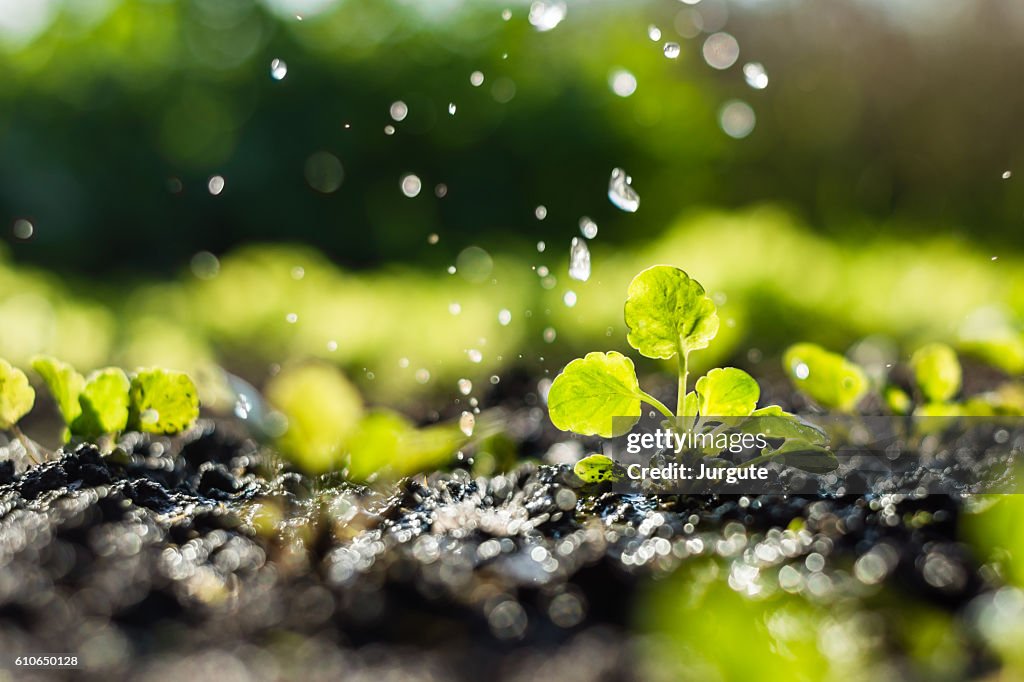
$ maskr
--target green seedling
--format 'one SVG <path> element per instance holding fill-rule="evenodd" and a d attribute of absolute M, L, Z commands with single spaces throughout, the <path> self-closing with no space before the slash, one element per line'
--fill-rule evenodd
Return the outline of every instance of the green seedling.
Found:
<path fill-rule="evenodd" d="M 697 380 L 693 391 L 688 391 L 689 357 L 693 351 L 707 348 L 717 333 L 719 324 L 716 307 L 701 285 L 676 266 L 654 266 L 638 274 L 629 285 L 624 311 L 628 343 L 645 357 L 678 361 L 678 392 L 675 412 L 640 388 L 633 361 L 619 352 L 593 352 L 568 364 L 553 382 L 548 395 L 549 416 L 556 428 L 587 436 L 615 437 L 628 432 L 640 419 L 644 402 L 666 417 L 673 428 L 685 427 L 695 432 L 720 432 L 728 428 L 761 428 L 765 434 L 783 441 L 779 448 L 766 447 L 757 461 L 813 448 L 817 456 L 823 434 L 775 405 L 757 409 L 761 389 L 751 375 L 734 367 L 716 368 Z M 610 480 L 609 458 L 596 454 L 579 462 L 575 474 L 586 481 Z"/>
<path fill-rule="evenodd" d="M 862 368 L 842 356 L 810 343 L 800 343 L 790 347 L 783 355 L 783 365 L 793 385 L 822 406 L 843 412 L 852 412 L 868 392 L 870 385 L 869 379 Z"/>
<path fill-rule="evenodd" d="M 129 428 L 150 433 L 173 434 L 188 429 L 199 416 L 198 392 L 192 379 L 183 373 L 159 368 L 141 369 L 130 378 L 122 369 L 111 367 L 97 370 L 84 377 L 69 364 L 49 356 L 37 356 L 31 364 L 47 386 L 65 423 L 64 442 L 74 439 L 104 441 L 109 445 L 113 437 Z"/>
<path fill-rule="evenodd" d="M 21 370 L 12 366 L 5 360 L 0 359 L 0 430 L 14 434 L 22 444 L 31 457 L 38 462 L 40 459 L 37 446 L 24 434 L 18 426 L 18 422 L 31 411 L 35 400 L 35 393 L 26 376 Z"/>

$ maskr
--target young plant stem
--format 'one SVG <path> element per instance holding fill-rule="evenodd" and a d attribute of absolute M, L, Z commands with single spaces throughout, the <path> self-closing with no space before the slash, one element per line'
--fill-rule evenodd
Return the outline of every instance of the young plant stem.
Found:
<path fill-rule="evenodd" d="M 679 377 L 678 382 L 677 411 L 677 415 L 683 419 L 684 426 L 688 427 L 692 426 L 695 415 L 685 415 L 685 405 L 687 392 L 688 374 L 688 355 L 680 342 L 677 353 L 679 367 L 678 372 Z"/>
<path fill-rule="evenodd" d="M 12 425 L 10 429 L 22 445 L 31 459 L 36 464 L 40 464 L 42 461 L 39 451 L 38 446 L 30 439 L 26 435 L 17 425 Z"/>
<path fill-rule="evenodd" d="M 649 404 L 655 408 L 664 416 L 670 419 L 674 418 L 675 416 L 664 404 L 646 392 L 640 391 L 640 396 L 641 400 Z"/>

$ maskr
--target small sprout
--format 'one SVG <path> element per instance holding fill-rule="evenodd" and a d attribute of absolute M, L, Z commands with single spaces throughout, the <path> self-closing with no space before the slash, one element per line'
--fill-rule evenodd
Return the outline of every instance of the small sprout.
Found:
<path fill-rule="evenodd" d="M 910 364 L 913 371 L 916 385 L 928 401 L 938 403 L 946 402 L 955 396 L 961 387 L 962 373 L 961 366 L 955 351 L 946 344 L 938 343 L 930 343 L 918 349 L 911 357 Z"/>
<path fill-rule="evenodd" d="M 616 471 L 616 465 L 614 461 L 605 455 L 593 454 L 578 461 L 574 466 L 573 470 L 576 476 L 586 483 L 593 484 L 616 480 L 620 477 Z"/>
<path fill-rule="evenodd" d="M 632 360 L 617 352 L 612 351 L 607 353 L 593 352 L 580 359 L 573 360 L 553 382 L 548 395 L 548 403 L 551 420 L 557 428 L 585 435 L 597 435 L 609 437 L 627 432 L 641 417 L 641 400 L 645 397 L 639 387 Z M 618 420 L 613 424 L 613 417 L 624 417 L 633 418 L 631 423 L 627 420 Z"/>
<path fill-rule="evenodd" d="M 124 431 L 128 423 L 131 383 L 124 371 L 118 368 L 106 368 L 91 373 L 85 383 L 79 397 L 80 407 L 80 416 L 71 423 L 70 430 L 73 435 L 89 438 L 94 438 L 107 434 L 116 434 Z"/>
<path fill-rule="evenodd" d="M 169 434 L 179 433 L 189 428 L 199 415 L 199 401 L 197 388 L 189 376 L 181 372 L 157 368 L 139 370 L 130 383 L 130 405 L 128 425 L 143 432 Z M 103 408 L 104 416 L 113 421 L 116 417 L 116 407 L 104 404 Z M 106 380 L 108 390 L 117 380 L 112 377 Z M 155 420 L 143 418 L 150 415 L 150 411 L 157 413 Z M 102 389 L 98 387 L 96 392 L 102 395 Z"/>
<path fill-rule="evenodd" d="M 720 417 L 745 417 L 754 412 L 760 395 L 760 389 L 753 377 L 741 370 L 729 367 L 714 369 L 696 382 L 696 392 L 698 396 L 698 410 L 701 415 Z"/>
<path fill-rule="evenodd" d="M 70 427 L 81 414 L 80 396 L 85 386 L 85 378 L 74 369 L 71 365 L 53 357 L 45 356 L 37 356 L 32 361 L 32 367 L 42 378 L 57 405 L 66 425 Z"/>
<path fill-rule="evenodd" d="M 10 365 L 7 361 L 0 359 L 0 430 L 15 430 L 19 421 L 32 409 L 35 399 L 35 393 L 23 371 Z"/>
<path fill-rule="evenodd" d="M 902 389 L 894 385 L 890 385 L 885 388 L 883 392 L 883 398 L 890 411 L 896 415 L 907 415 L 912 411 L 913 407 L 912 401 L 909 395 Z"/>
<path fill-rule="evenodd" d="M 796 388 L 806 394 L 822 406 L 846 412 L 852 411 L 868 391 L 869 383 L 867 376 L 861 368 L 841 355 L 830 352 L 814 344 L 801 343 L 790 347 L 783 356 L 784 368 Z"/>

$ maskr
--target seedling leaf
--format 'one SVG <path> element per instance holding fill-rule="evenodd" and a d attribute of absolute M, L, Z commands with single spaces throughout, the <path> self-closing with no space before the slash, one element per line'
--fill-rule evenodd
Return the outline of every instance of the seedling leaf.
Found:
<path fill-rule="evenodd" d="M 770 450 L 765 453 L 779 460 L 787 466 L 796 468 L 813 473 L 827 473 L 835 470 L 838 466 L 838 461 L 834 454 L 826 448 L 798 439 L 785 440 L 776 450 Z"/>
<path fill-rule="evenodd" d="M 34 404 L 35 393 L 24 372 L 10 365 L 7 361 L 0 359 L 0 430 L 8 430 L 15 426 L 20 419 L 31 410 Z"/>
<path fill-rule="evenodd" d="M 929 402 L 945 402 L 952 398 L 960 389 L 962 377 L 961 365 L 954 350 L 946 344 L 938 343 L 930 343 L 920 348 L 912 355 L 910 363 L 914 373 L 916 384 Z"/>
<path fill-rule="evenodd" d="M 796 388 L 802 391 L 823 406 L 847 412 L 852 411 L 868 390 L 869 382 L 867 376 L 861 368 L 841 355 L 830 352 L 814 344 L 802 343 L 790 347 L 785 353 L 783 359 L 784 368 Z"/>
<path fill-rule="evenodd" d="M 737 417 L 748 416 L 755 410 L 760 391 L 758 384 L 750 375 L 739 369 L 730 367 L 713 369 L 697 381 L 696 390 L 700 415 L 716 417 Z"/>
<path fill-rule="evenodd" d="M 85 378 L 74 369 L 71 365 L 56 358 L 48 356 L 36 356 L 32 361 L 32 367 L 42 378 L 55 401 L 66 425 L 70 426 L 79 416 L 82 411 L 79 400 L 80 395 L 85 385 Z"/>
<path fill-rule="evenodd" d="M 131 383 L 124 371 L 118 368 L 105 368 L 91 373 L 86 381 L 79 398 L 80 406 L 80 416 L 70 425 L 70 430 L 75 435 L 92 438 L 105 434 L 114 434 L 123 431 L 127 425 L 129 414 Z"/>
<path fill-rule="evenodd" d="M 633 361 L 616 351 L 606 353 L 592 352 L 569 363 L 554 381 L 548 395 L 549 414 L 553 424 L 561 430 L 574 432 L 583 435 L 597 435 L 608 437 L 620 435 L 632 427 L 641 416 L 641 396 Z M 614 417 L 631 417 L 633 421 L 623 420 L 613 420 Z"/>
<path fill-rule="evenodd" d="M 814 445 L 823 445 L 827 440 L 826 435 L 818 428 L 801 420 L 795 415 L 786 412 L 776 405 L 771 405 L 753 411 L 749 419 L 743 421 L 741 430 L 746 433 L 761 434 L 768 438 L 777 439 L 795 439 L 802 440 Z"/>
<path fill-rule="evenodd" d="M 619 477 L 615 469 L 615 465 L 614 461 L 605 455 L 593 454 L 578 461 L 574 466 L 573 470 L 576 476 L 587 483 L 598 483 L 617 480 Z"/>
<path fill-rule="evenodd" d="M 643 355 L 652 358 L 668 359 L 679 353 L 686 354 L 693 350 L 706 348 L 718 331 L 719 322 L 714 303 L 706 296 L 704 288 L 679 268 L 662 265 L 651 267 L 638 274 L 629 285 L 624 314 L 628 330 L 627 341 Z"/>
<path fill-rule="evenodd" d="M 139 370 L 131 382 L 130 391 L 130 410 L 129 421 L 132 428 L 145 432 L 171 434 L 184 431 L 198 418 L 199 412 L 198 390 L 189 376 L 181 372 L 157 368 Z"/>

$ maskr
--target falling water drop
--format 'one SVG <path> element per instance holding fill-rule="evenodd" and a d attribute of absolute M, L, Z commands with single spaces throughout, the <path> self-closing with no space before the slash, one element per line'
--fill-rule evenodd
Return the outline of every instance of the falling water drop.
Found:
<path fill-rule="evenodd" d="M 531 4 L 528 17 L 530 24 L 540 32 L 545 32 L 553 29 L 565 19 L 567 12 L 567 8 L 566 3 L 559 0 L 552 1 L 538 0 Z"/>
<path fill-rule="evenodd" d="M 28 240 L 34 235 L 34 225 L 29 220 L 23 219 L 18 219 L 14 222 L 13 229 L 13 233 L 16 238 L 23 240 Z"/>
<path fill-rule="evenodd" d="M 662 36 L 662 32 L 657 26 L 653 25 L 649 25 L 648 28 L 647 33 L 650 40 L 656 42 L 660 40 Z"/>
<path fill-rule="evenodd" d="M 271 61 L 271 66 L 270 70 L 271 76 L 275 81 L 282 81 L 286 76 L 288 71 L 288 67 L 285 61 L 278 58 L 276 58 Z"/>
<path fill-rule="evenodd" d="M 534 214 L 537 220 L 544 220 L 547 216 L 547 208 L 543 205 L 538 205 L 535 209 Z"/>
<path fill-rule="evenodd" d="M 467 355 L 470 361 L 475 364 L 479 364 L 483 358 L 482 354 L 479 350 L 475 349 L 470 349 L 467 351 Z"/>
<path fill-rule="evenodd" d="M 472 382 L 468 379 L 462 378 L 457 381 L 458 390 L 462 395 L 467 396 L 472 392 Z"/>
<path fill-rule="evenodd" d="M 639 195 L 631 185 L 631 179 L 622 168 L 614 168 L 610 177 L 608 189 L 608 199 L 618 208 L 627 212 L 636 212 L 640 203 Z"/>
<path fill-rule="evenodd" d="M 681 51 L 679 43 L 675 42 L 666 42 L 663 47 L 664 56 L 669 59 L 677 59 L 679 56 Z"/>
<path fill-rule="evenodd" d="M 551 327 L 546 327 L 543 332 L 543 338 L 546 343 L 553 343 L 556 338 L 557 334 L 556 330 Z"/>
<path fill-rule="evenodd" d="M 593 220 L 586 216 L 580 217 L 579 225 L 581 233 L 588 239 L 594 239 L 598 232 L 598 226 Z"/>
<path fill-rule="evenodd" d="M 473 87 L 478 87 L 483 84 L 485 78 L 483 73 L 479 70 L 471 73 L 470 78 L 470 82 Z"/>
<path fill-rule="evenodd" d="M 764 67 L 761 63 L 755 62 L 751 62 L 743 65 L 743 72 L 746 83 L 752 88 L 759 90 L 765 89 L 768 85 L 769 79 Z"/>
<path fill-rule="evenodd" d="M 408 107 L 404 101 L 399 100 L 391 103 L 389 112 L 392 119 L 396 122 L 401 122 L 408 116 Z"/>
<path fill-rule="evenodd" d="M 539 253 L 543 253 L 545 251 L 546 247 L 546 243 L 543 241 L 539 241 L 536 246 L 537 250 Z"/>
<path fill-rule="evenodd" d="M 406 197 L 413 198 L 419 195 L 422 188 L 422 183 L 419 177 L 412 173 L 402 176 L 400 183 L 401 191 Z"/>
<path fill-rule="evenodd" d="M 587 281 L 591 273 L 591 256 L 585 240 L 573 236 L 571 243 L 569 271 L 570 278 L 580 281 Z"/>
<path fill-rule="evenodd" d="M 506 326 L 510 324 L 512 317 L 511 311 L 507 309 L 501 309 L 498 314 L 498 321 L 502 326 Z"/>
<path fill-rule="evenodd" d="M 457 108 L 456 104 L 454 102 L 450 102 L 448 106 L 448 113 L 451 115 L 455 115 Z"/>
<path fill-rule="evenodd" d="M 577 302 L 577 295 L 574 291 L 570 290 L 565 293 L 563 297 L 563 301 L 566 306 L 571 308 L 575 306 Z"/>
<path fill-rule="evenodd" d="M 219 175 L 214 175 L 209 178 L 207 187 L 210 194 L 216 196 L 221 194 L 225 187 L 225 180 L 223 176 Z"/>
<path fill-rule="evenodd" d="M 475 425 L 475 417 L 471 412 L 463 411 L 460 417 L 459 424 L 460 431 L 462 431 L 467 437 L 472 436 Z"/>

